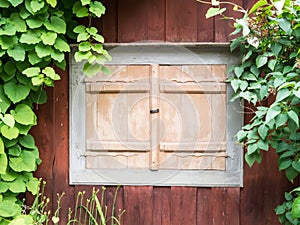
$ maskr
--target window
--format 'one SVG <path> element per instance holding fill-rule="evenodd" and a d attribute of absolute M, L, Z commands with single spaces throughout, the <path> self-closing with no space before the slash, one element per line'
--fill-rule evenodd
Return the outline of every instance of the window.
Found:
<path fill-rule="evenodd" d="M 70 178 L 71 184 L 94 184 L 163 185 L 208 186 L 242 186 L 242 151 L 234 142 L 233 136 L 242 124 L 242 117 L 236 104 L 227 104 L 230 92 L 225 83 L 226 75 L 226 68 L 236 60 L 233 56 L 226 52 L 224 48 L 182 47 L 166 45 L 159 46 L 155 45 L 146 46 L 136 45 L 114 47 L 110 50 L 113 60 L 108 66 L 111 71 L 111 75 L 99 74 L 92 78 L 85 78 L 81 72 L 82 65 L 71 62 L 71 91 L 70 130 L 71 134 L 70 151 Z"/>

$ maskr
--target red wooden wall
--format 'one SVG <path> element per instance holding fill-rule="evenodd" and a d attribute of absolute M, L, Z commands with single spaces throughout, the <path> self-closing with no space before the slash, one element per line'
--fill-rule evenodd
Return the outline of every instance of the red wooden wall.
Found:
<path fill-rule="evenodd" d="M 274 211 L 275 206 L 283 200 L 283 192 L 291 190 L 292 184 L 288 183 L 282 173 L 278 172 L 276 155 L 273 150 L 264 155 L 262 165 L 254 165 L 252 169 L 244 165 L 244 188 L 208 188 L 186 187 L 139 187 L 125 186 L 120 189 L 117 202 L 117 207 L 127 210 L 122 221 L 124 225 L 254 225 L 274 225 L 278 224 Z M 116 42 L 120 43 L 158 41 L 167 42 L 226 42 L 231 29 L 227 21 L 216 19 L 205 20 L 205 13 L 208 7 L 193 0 L 104 0 L 107 11 L 102 21 L 94 22 L 102 30 L 107 42 Z M 74 207 L 77 192 L 83 190 L 90 192 L 92 187 L 88 186 L 70 186 L 68 176 L 69 162 L 69 117 L 68 72 L 61 71 L 62 80 L 56 83 L 54 88 L 48 90 L 48 103 L 37 108 L 38 124 L 33 130 L 43 161 L 35 175 L 47 181 L 46 193 L 52 198 L 53 209 L 55 209 L 56 193 L 67 192 L 63 200 L 62 215 L 66 215 L 69 207 Z M 106 194 L 106 204 L 111 205 L 115 187 L 108 187 Z M 248 7 L 254 2 L 235 0 L 235 2 Z M 246 112 L 244 120 L 248 121 L 251 115 Z M 66 216 L 61 216 L 61 224 L 64 225 Z"/>

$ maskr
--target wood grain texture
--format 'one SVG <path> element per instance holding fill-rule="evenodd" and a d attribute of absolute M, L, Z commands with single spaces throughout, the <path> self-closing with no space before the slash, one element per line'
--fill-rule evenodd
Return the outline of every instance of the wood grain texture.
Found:
<path fill-rule="evenodd" d="M 197 2 L 193 0 L 166 0 L 166 41 L 171 42 L 197 42 Z"/>
<path fill-rule="evenodd" d="M 52 192 L 52 185 L 54 181 L 53 174 L 53 163 L 55 156 L 54 154 L 50 154 L 53 152 L 54 144 L 53 137 L 54 139 L 54 133 L 53 124 L 54 120 L 53 97 L 53 89 L 48 87 L 47 92 L 48 103 L 41 105 L 34 106 L 34 108 L 37 115 L 37 126 L 32 127 L 31 134 L 34 136 L 36 145 L 39 149 L 40 155 L 41 160 L 42 158 L 42 163 L 38 166 L 38 170 L 34 174 L 36 177 L 41 178 L 46 182 L 45 192 L 48 197 L 51 198 L 50 208 L 52 210 L 55 203 L 52 199 L 57 195 Z"/>
<path fill-rule="evenodd" d="M 215 225 L 226 225 L 226 194 L 226 189 L 224 188 L 212 188 L 211 191 L 211 201 L 213 206 L 212 217 L 212 224 Z"/>
<path fill-rule="evenodd" d="M 147 0 L 130 0 L 126 1 L 119 1 L 118 4 L 118 42 L 141 42 L 147 40 L 147 30 L 148 18 L 147 9 L 148 3 L 147 5 Z"/>
<path fill-rule="evenodd" d="M 103 0 L 102 4 L 106 7 L 106 11 L 102 19 L 103 23 L 102 28 L 103 35 L 105 39 L 105 42 L 110 43 L 114 43 L 118 42 L 118 15 L 117 4 L 118 6 L 117 0 Z"/>
<path fill-rule="evenodd" d="M 208 225 L 212 224 L 213 219 L 212 215 L 213 209 L 213 205 L 211 200 L 212 194 L 211 188 L 198 188 L 197 193 L 197 224 L 200 225 Z"/>
<path fill-rule="evenodd" d="M 124 189 L 124 208 L 126 212 L 123 219 L 124 219 L 124 225 L 131 225 L 136 224 L 151 225 L 153 224 L 153 220 L 152 216 L 153 212 L 153 187 L 139 186 L 140 187 L 130 186 L 125 186 Z"/>
<path fill-rule="evenodd" d="M 63 206 L 60 211 L 61 219 L 61 224 L 66 224 L 68 211 L 68 208 L 73 206 L 74 194 L 74 188 L 69 185 L 69 150 L 69 122 L 68 118 L 69 112 L 69 105 L 68 107 L 69 98 L 68 91 L 67 93 L 69 83 L 68 74 L 69 73 L 58 70 L 58 72 L 61 76 L 61 80 L 57 82 L 54 88 L 53 105 L 54 103 L 54 128 L 53 126 L 54 138 L 53 137 L 54 146 L 53 153 L 55 157 L 53 163 L 53 179 L 52 192 L 53 194 L 67 192 L 61 203 Z"/>
<path fill-rule="evenodd" d="M 171 187 L 171 224 L 174 225 L 184 225 L 188 224 L 191 225 L 195 225 L 197 224 L 196 219 L 196 208 L 197 202 L 196 204 L 197 194 L 197 188 L 193 187 Z"/>
<path fill-rule="evenodd" d="M 166 225 L 171 224 L 171 188 L 169 187 L 154 187 L 153 190 L 153 199 L 154 197 L 153 204 L 153 224 L 158 225 Z"/>
<path fill-rule="evenodd" d="M 226 206 L 225 215 L 226 225 L 240 225 L 240 188 L 226 188 L 225 197 Z"/>
<path fill-rule="evenodd" d="M 197 3 L 197 41 L 200 42 L 214 42 L 214 34 L 215 18 L 206 19 L 205 16 L 206 13 L 210 6 L 205 4 Z"/>
<path fill-rule="evenodd" d="M 148 0 L 147 14 L 148 16 L 148 24 L 147 40 L 150 41 L 159 42 L 164 41 L 166 40 L 165 19 L 165 1 L 159 0 Z"/>

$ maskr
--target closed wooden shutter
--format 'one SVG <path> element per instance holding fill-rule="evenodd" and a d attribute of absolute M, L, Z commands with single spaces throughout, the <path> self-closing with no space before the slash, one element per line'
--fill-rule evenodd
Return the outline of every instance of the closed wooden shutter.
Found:
<path fill-rule="evenodd" d="M 86 79 L 86 167 L 90 169 L 119 169 L 174 170 L 178 169 L 185 170 L 196 170 L 200 169 L 211 170 L 225 170 L 226 146 L 226 108 L 225 65 L 182 65 L 178 66 L 166 65 L 118 65 L 109 67 L 112 72 L 112 75 L 99 74 L 92 78 Z"/>

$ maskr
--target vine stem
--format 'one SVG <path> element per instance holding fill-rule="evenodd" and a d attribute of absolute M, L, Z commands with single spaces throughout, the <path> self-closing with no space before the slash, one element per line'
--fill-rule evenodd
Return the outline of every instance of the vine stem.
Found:
<path fill-rule="evenodd" d="M 218 2 L 218 6 L 220 6 L 222 4 L 226 4 L 231 5 L 235 7 L 235 6 L 239 8 L 238 9 L 242 12 L 246 12 L 246 10 L 242 7 L 241 6 L 231 2 L 223 1 L 222 2 Z M 213 2 L 209 2 L 201 0 L 196 0 L 196 1 L 201 3 L 211 5 L 215 5 L 211 3 Z"/>

